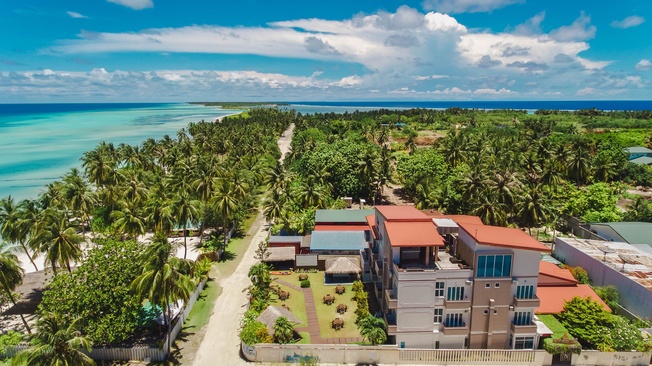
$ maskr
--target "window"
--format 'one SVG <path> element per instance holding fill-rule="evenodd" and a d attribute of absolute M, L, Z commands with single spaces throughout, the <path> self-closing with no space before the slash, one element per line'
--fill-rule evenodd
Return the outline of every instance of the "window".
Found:
<path fill-rule="evenodd" d="M 533 349 L 534 347 L 534 337 L 516 337 L 514 341 L 514 349 Z"/>
<path fill-rule="evenodd" d="M 464 299 L 464 287 L 448 287 L 447 298 L 447 300 L 452 301 L 460 301 Z"/>
<path fill-rule="evenodd" d="M 435 345 L 435 349 L 439 349 L 440 347 L 440 341 L 436 341 Z"/>
<path fill-rule="evenodd" d="M 443 318 L 443 308 L 435 308 L 434 311 L 434 323 L 441 323 Z"/>
<path fill-rule="evenodd" d="M 444 292 L 445 284 L 444 282 L 436 282 L 435 287 L 435 296 L 438 297 L 442 297 L 444 296 Z"/>
<path fill-rule="evenodd" d="M 511 267 L 512 255 L 479 255 L 478 260 L 477 277 L 509 277 L 511 274 Z"/>
<path fill-rule="evenodd" d="M 521 299 L 533 299 L 534 297 L 534 286 L 532 285 L 524 285 L 520 286 L 517 286 L 516 298 Z"/>
<path fill-rule="evenodd" d="M 488 315 L 489 314 L 489 310 L 485 309 L 484 311 L 483 309 L 483 313 L 484 315 Z"/>
<path fill-rule="evenodd" d="M 491 286 L 491 284 L 490 283 L 486 283 L 485 286 L 485 288 L 490 288 Z"/>
<path fill-rule="evenodd" d="M 500 283 L 495 283 L 495 288 L 500 288 Z"/>
<path fill-rule="evenodd" d="M 463 314 L 461 313 L 448 313 L 450 314 L 446 314 L 446 320 L 444 324 L 447 327 L 464 327 L 465 325 L 463 321 Z"/>
<path fill-rule="evenodd" d="M 514 315 L 513 324 L 516 325 L 530 325 L 532 321 L 532 313 L 530 312 L 515 312 Z"/>

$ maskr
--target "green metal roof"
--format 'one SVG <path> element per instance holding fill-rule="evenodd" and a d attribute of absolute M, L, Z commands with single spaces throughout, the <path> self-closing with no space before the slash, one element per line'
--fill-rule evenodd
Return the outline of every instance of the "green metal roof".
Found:
<path fill-rule="evenodd" d="M 311 236 L 310 250 L 323 250 L 336 251 L 340 250 L 345 251 L 361 250 L 367 248 L 367 244 L 364 231 L 314 231 Z"/>
<path fill-rule="evenodd" d="M 645 244 L 652 245 L 652 223 L 642 222 L 613 222 L 611 223 L 592 223 L 591 226 L 609 226 L 629 244 Z"/>
<path fill-rule="evenodd" d="M 321 209 L 316 211 L 315 218 L 315 224 L 324 223 L 362 223 L 367 224 L 366 217 L 367 216 L 374 214 L 374 210 L 361 209 L 349 210 L 345 209 L 339 210 L 331 210 Z"/>
<path fill-rule="evenodd" d="M 625 149 L 631 154 L 632 153 L 652 153 L 652 150 L 645 147 L 637 146 L 633 147 L 629 147 Z"/>
<path fill-rule="evenodd" d="M 629 162 L 637 164 L 651 165 L 652 163 L 652 157 L 645 156 L 641 156 L 641 157 L 636 158 L 629 161 Z"/>

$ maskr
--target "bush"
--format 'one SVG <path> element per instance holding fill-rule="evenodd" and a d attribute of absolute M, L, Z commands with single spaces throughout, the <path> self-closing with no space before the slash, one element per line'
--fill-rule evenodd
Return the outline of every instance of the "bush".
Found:
<path fill-rule="evenodd" d="M 588 272 L 583 268 L 579 266 L 575 266 L 577 267 L 569 267 L 567 268 L 571 273 L 576 280 L 581 284 L 588 284 L 590 283 L 590 279 L 588 275 Z"/>
<path fill-rule="evenodd" d="M 307 278 L 306 280 L 302 280 L 300 283 L 300 287 L 303 288 L 310 288 L 311 285 L 309 280 Z"/>

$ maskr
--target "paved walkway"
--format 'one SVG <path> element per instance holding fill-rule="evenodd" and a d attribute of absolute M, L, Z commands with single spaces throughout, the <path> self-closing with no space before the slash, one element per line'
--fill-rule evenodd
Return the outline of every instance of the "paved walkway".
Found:
<path fill-rule="evenodd" d="M 310 335 L 310 340 L 312 344 L 346 344 L 358 342 L 362 342 L 362 337 L 340 338 L 322 338 L 320 332 L 319 324 L 317 314 L 313 293 L 311 288 L 301 288 L 277 278 L 275 282 L 282 284 L 295 290 L 302 291 L 304 296 L 308 321 L 308 325 L 305 327 L 298 327 L 294 330 L 298 332 L 307 331 Z"/>
<path fill-rule="evenodd" d="M 239 332 L 241 319 L 247 307 L 248 298 L 245 290 L 251 283 L 247 275 L 249 270 L 257 261 L 254 257 L 257 244 L 268 236 L 267 227 L 260 211 L 256 221 L 259 225 L 251 230 L 256 230 L 250 245 L 244 254 L 242 260 L 232 275 L 224 278 L 216 278 L 217 284 L 224 289 L 214 305 L 213 311 L 206 327 L 206 333 L 192 363 L 196 366 L 211 365 L 250 365 L 240 355 L 240 347 Z M 285 132 L 278 142 L 283 158 L 289 150 L 294 124 Z"/>

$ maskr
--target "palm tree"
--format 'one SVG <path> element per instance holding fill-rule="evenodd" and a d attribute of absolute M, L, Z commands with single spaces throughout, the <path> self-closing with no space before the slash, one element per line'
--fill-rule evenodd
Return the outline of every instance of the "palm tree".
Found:
<path fill-rule="evenodd" d="M 475 201 L 472 205 L 472 213 L 475 215 L 480 217 L 482 221 L 486 224 L 500 226 L 505 226 L 507 223 L 507 206 L 496 199 L 496 196 L 487 191 L 485 191 L 476 197 Z"/>
<path fill-rule="evenodd" d="M 225 180 L 221 179 L 219 181 L 211 204 L 215 209 L 222 221 L 224 238 L 224 247 L 226 247 L 228 243 L 227 235 L 230 229 L 230 224 L 233 217 L 238 208 L 239 203 L 234 194 L 229 183 Z"/>
<path fill-rule="evenodd" d="M 55 275 L 57 271 L 57 265 L 66 267 L 71 273 L 71 261 L 76 261 L 81 258 L 82 252 L 79 245 L 83 240 L 83 236 L 76 233 L 75 227 L 71 225 L 64 215 L 53 209 L 49 208 L 42 211 L 34 229 L 34 236 L 30 242 L 36 247 L 38 252 L 46 253 L 46 259 L 52 267 Z"/>
<path fill-rule="evenodd" d="M 276 343 L 282 344 L 286 344 L 292 342 L 294 333 L 294 326 L 286 317 L 280 317 L 276 319 L 273 327 L 274 331 L 274 339 Z"/>
<path fill-rule="evenodd" d="M 360 332 L 364 339 L 371 343 L 374 345 L 384 344 L 387 339 L 387 335 L 385 329 L 385 324 L 384 319 L 378 318 L 371 314 L 367 314 L 367 315 L 360 319 L 358 325 Z"/>
<path fill-rule="evenodd" d="M 129 201 L 121 201 L 119 205 L 120 208 L 111 212 L 110 216 L 114 221 L 113 225 L 117 230 L 134 238 L 145 233 L 146 223 L 140 212 L 140 207 L 137 202 Z"/>
<path fill-rule="evenodd" d="M 151 244 L 146 247 L 143 253 L 143 271 L 131 284 L 132 290 L 143 300 L 147 299 L 153 307 L 160 306 L 163 310 L 164 322 L 167 327 L 167 346 L 169 351 L 171 344 L 171 305 L 175 304 L 180 300 L 187 301 L 194 288 L 194 283 L 191 278 L 192 262 L 174 257 L 172 247 L 168 241 L 166 236 L 160 233 L 156 233 Z"/>
<path fill-rule="evenodd" d="M 293 194 L 299 205 L 305 208 L 323 208 L 325 204 L 325 200 L 327 196 L 327 193 L 325 188 L 317 183 L 317 178 L 313 175 L 307 175 L 296 188 Z"/>
<path fill-rule="evenodd" d="M 520 197 L 519 201 L 516 206 L 517 208 L 517 215 L 521 224 L 527 227 L 530 234 L 531 234 L 531 228 L 547 221 L 550 213 L 550 209 L 545 195 L 540 184 L 531 184 Z"/>
<path fill-rule="evenodd" d="M 589 149 L 585 144 L 579 142 L 575 144 L 574 152 L 570 153 L 567 159 L 567 163 L 568 175 L 576 180 L 577 185 L 579 185 L 584 182 L 585 182 L 588 177 L 589 173 L 591 159 Z"/>
<path fill-rule="evenodd" d="M 25 225 L 26 222 L 23 219 L 23 212 L 21 209 L 22 202 L 18 205 L 14 204 L 13 197 L 9 196 L 0 200 L 0 234 L 4 239 L 13 243 L 19 243 L 37 272 L 38 270 L 33 258 L 30 254 L 26 244 L 29 230 L 31 225 Z"/>
<path fill-rule="evenodd" d="M 22 283 L 22 278 L 24 274 L 24 270 L 21 268 L 20 263 L 15 253 L 18 248 L 16 245 L 11 245 L 5 242 L 0 242 L 0 280 L 4 293 L 11 301 L 14 307 L 16 306 L 16 301 L 12 292 L 18 285 Z M 20 316 L 23 323 L 28 332 L 31 333 L 31 330 L 24 317 L 21 311 Z"/>
<path fill-rule="evenodd" d="M 37 333 L 31 337 L 32 346 L 16 355 L 12 361 L 12 365 L 77 365 L 86 366 L 95 365 L 95 362 L 86 354 L 91 351 L 92 344 L 90 340 L 83 336 L 79 329 L 82 321 L 78 318 L 68 325 L 62 316 L 54 313 L 45 313 L 39 320 L 37 324 Z"/>
<path fill-rule="evenodd" d="M 80 172 L 77 168 L 73 168 L 63 178 L 62 196 L 67 204 L 68 209 L 77 217 L 90 228 L 90 217 L 93 209 L 97 202 L 96 196 L 87 181 L 82 177 Z"/>
<path fill-rule="evenodd" d="M 186 237 L 187 226 L 189 222 L 195 226 L 200 216 L 201 201 L 192 199 L 187 192 L 182 191 L 175 196 L 170 203 L 170 210 L 174 215 L 176 219 L 177 225 L 182 225 L 184 231 L 183 235 L 184 239 L 184 259 L 186 259 L 187 253 L 187 242 Z"/>

